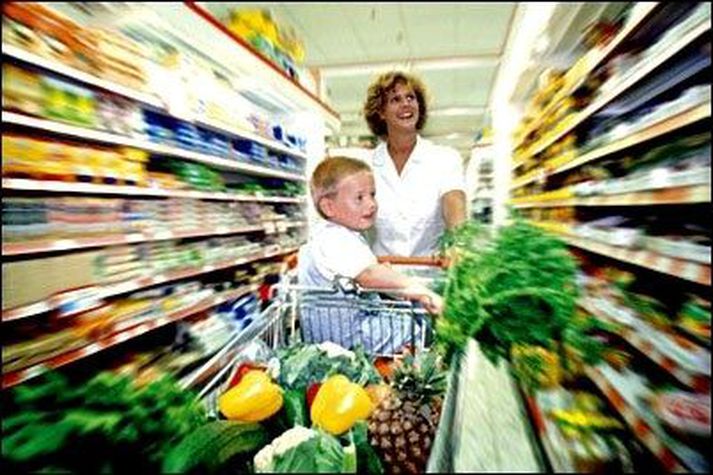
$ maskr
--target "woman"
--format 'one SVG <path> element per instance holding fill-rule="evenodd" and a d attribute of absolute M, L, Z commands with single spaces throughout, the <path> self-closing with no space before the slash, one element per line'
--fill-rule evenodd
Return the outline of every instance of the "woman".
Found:
<path fill-rule="evenodd" d="M 391 255 L 400 256 L 430 256 L 438 251 L 438 240 L 445 229 L 451 229 L 466 221 L 466 205 L 464 175 L 461 158 L 457 151 L 448 147 L 437 145 L 419 135 L 427 120 L 426 90 L 418 78 L 403 72 L 390 72 L 380 76 L 369 86 L 364 111 L 365 118 L 372 132 L 383 140 L 374 151 L 372 160 L 379 211 L 374 229 L 373 250 L 377 256 Z"/>

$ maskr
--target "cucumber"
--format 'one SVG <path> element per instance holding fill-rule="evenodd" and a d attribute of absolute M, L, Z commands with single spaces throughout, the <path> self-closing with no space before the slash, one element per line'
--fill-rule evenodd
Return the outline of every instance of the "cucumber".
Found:
<path fill-rule="evenodd" d="M 268 443 L 268 433 L 260 424 L 221 420 L 216 420 L 208 423 L 200 427 L 184 438 L 166 455 L 162 467 L 162 473 L 175 473 L 198 472 L 214 473 L 218 471 L 234 457 L 241 454 L 252 454 Z"/>

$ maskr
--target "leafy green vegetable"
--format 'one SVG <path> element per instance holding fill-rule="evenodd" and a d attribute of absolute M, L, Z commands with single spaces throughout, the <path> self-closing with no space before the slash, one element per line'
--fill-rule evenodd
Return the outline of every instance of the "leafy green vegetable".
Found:
<path fill-rule="evenodd" d="M 308 414 L 305 392 L 300 389 L 288 389 L 284 391 L 283 398 L 283 409 L 288 427 L 291 427 L 297 425 L 305 426 L 305 427 L 310 425 Z"/>
<path fill-rule="evenodd" d="M 355 450 L 353 444 L 346 448 L 342 447 L 340 440 L 326 432 L 318 429 L 310 429 L 300 426 L 295 426 L 282 434 L 260 450 L 255 456 L 255 471 L 260 472 L 283 473 L 342 473 L 346 469 L 352 470 L 355 465 Z"/>
<path fill-rule="evenodd" d="M 578 291 L 575 282 L 576 263 L 563 242 L 538 228 L 519 220 L 512 225 L 501 228 L 493 240 L 488 240 L 485 229 L 471 222 L 446 236 L 442 243 L 457 251 L 458 258 L 450 268 L 445 293 L 446 307 L 444 316 L 435 323 L 438 345 L 448 358 L 462 350 L 470 337 L 475 337 L 486 356 L 494 362 L 501 358 L 508 358 L 513 344 L 529 344 L 559 350 L 556 346 L 564 339 L 587 355 L 594 357 L 597 350 L 594 340 L 582 333 L 586 328 L 576 326 L 572 318 Z"/>
<path fill-rule="evenodd" d="M 368 426 L 366 421 L 359 421 L 354 425 L 349 433 L 353 440 L 356 450 L 358 473 L 379 474 L 383 474 L 384 470 L 380 458 L 374 449 L 368 441 Z"/>
<path fill-rule="evenodd" d="M 366 354 L 363 350 L 359 348 L 353 351 L 354 359 L 342 354 L 331 356 L 318 345 L 314 344 L 294 343 L 286 348 L 278 350 L 277 355 L 281 362 L 281 366 L 279 378 L 279 383 L 283 388 L 304 390 L 310 383 L 322 381 L 327 377 L 337 373 L 344 374 L 348 379 L 361 385 L 374 384 L 381 382 L 381 378 Z"/>
<path fill-rule="evenodd" d="M 344 465 L 344 450 L 339 442 L 334 436 L 318 430 L 317 435 L 279 455 L 275 456 L 273 463 L 273 471 L 279 473 L 340 473 Z"/>
<path fill-rule="evenodd" d="M 172 445 L 175 440 L 190 432 L 204 421 L 204 410 L 194 399 L 193 394 L 180 388 L 174 380 L 168 377 L 160 378 L 142 387 L 137 387 L 129 377 L 103 372 L 83 384 L 72 384 L 60 373 L 49 373 L 39 378 L 35 383 L 15 387 L 9 393 L 2 451 L 4 460 L 8 461 L 11 467 L 23 472 L 44 470 L 48 467 L 65 470 L 90 472 L 109 471 L 157 471 L 163 455 Z"/>

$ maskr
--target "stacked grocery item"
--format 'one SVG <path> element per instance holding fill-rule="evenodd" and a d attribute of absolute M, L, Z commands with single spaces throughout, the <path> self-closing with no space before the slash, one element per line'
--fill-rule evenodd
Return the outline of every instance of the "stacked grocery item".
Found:
<path fill-rule="evenodd" d="M 301 214 L 285 215 L 273 212 L 273 205 L 250 202 L 205 201 L 179 198 L 160 200 L 117 198 L 95 198 L 61 197 L 29 198 L 11 197 L 3 201 L 3 242 L 39 239 L 50 239 L 115 235 L 126 235 L 134 233 L 157 234 L 163 232 L 195 232 L 222 227 L 233 229 L 256 225 L 266 221 L 300 219 Z M 298 214 L 299 206 L 290 209 Z"/>
<path fill-rule="evenodd" d="M 3 176 L 66 181 L 88 182 L 102 184 L 121 184 L 139 186 L 145 186 L 148 178 L 145 167 L 149 157 L 147 152 L 127 147 L 111 148 L 74 142 L 11 134 L 3 134 L 2 139 L 3 156 L 2 171 Z"/>
<path fill-rule="evenodd" d="M 195 270 L 199 272 L 202 266 L 228 264 L 247 257 L 257 255 L 268 247 L 267 243 L 260 244 L 241 236 L 213 238 L 185 243 L 166 241 L 127 246 L 109 247 L 94 251 L 75 252 L 59 256 L 39 257 L 3 263 L 3 310 L 33 303 L 56 296 L 75 294 L 77 289 L 100 291 L 103 287 L 111 291 L 113 284 L 160 276 L 183 270 Z M 295 245 L 290 236 L 280 236 L 281 242 Z"/>
<path fill-rule="evenodd" d="M 118 31 L 111 31 L 104 28 L 92 28 L 83 26 L 65 16 L 49 6 L 15 2 L 3 6 L 3 41 L 24 50 L 128 87 L 140 91 L 147 91 L 149 84 L 148 70 L 149 56 L 144 45 Z"/>
<path fill-rule="evenodd" d="M 284 24 L 278 24 L 269 10 L 252 8 L 231 9 L 229 18 L 224 21 L 230 31 L 243 39 L 293 79 L 299 80 L 299 73 L 296 66 L 302 64 L 305 54 L 302 42 L 295 34 L 294 29 Z"/>
<path fill-rule="evenodd" d="M 251 140 L 235 137 L 208 127 L 202 127 L 166 114 L 143 108 L 137 103 L 110 93 L 95 90 L 44 74 L 37 73 L 11 64 L 3 63 L 3 109 L 101 130 L 124 136 L 146 139 L 153 142 L 209 155 L 242 160 L 271 168 L 300 173 L 304 171 L 304 163 L 296 157 L 282 153 L 268 152 L 268 148 Z M 270 133 L 264 132 L 267 137 L 295 148 L 304 149 L 304 141 L 290 134 L 292 141 L 275 139 L 270 126 Z M 77 151 L 73 149 L 64 151 L 69 154 Z M 97 146 L 84 148 L 98 150 Z M 45 138 L 39 142 L 49 142 Z M 208 189 L 216 188 L 212 184 Z"/>
<path fill-rule="evenodd" d="M 580 390 L 571 392 L 558 387 L 558 389 L 540 391 L 535 394 L 534 401 L 543 419 L 541 422 L 555 472 L 597 473 L 603 470 L 610 470 L 630 472 L 634 470 L 632 442 L 627 439 L 622 422 L 607 410 L 606 402 L 594 393 Z"/>

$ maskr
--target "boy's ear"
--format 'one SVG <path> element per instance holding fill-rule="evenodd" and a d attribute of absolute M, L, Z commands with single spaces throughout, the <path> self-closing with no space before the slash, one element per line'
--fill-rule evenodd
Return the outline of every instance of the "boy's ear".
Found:
<path fill-rule="evenodd" d="M 320 199 L 318 205 L 321 210 L 328 218 L 333 218 L 335 210 L 335 205 L 333 200 L 329 196 L 325 196 Z"/>

